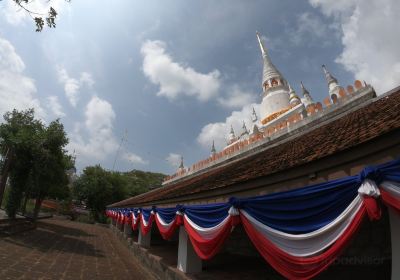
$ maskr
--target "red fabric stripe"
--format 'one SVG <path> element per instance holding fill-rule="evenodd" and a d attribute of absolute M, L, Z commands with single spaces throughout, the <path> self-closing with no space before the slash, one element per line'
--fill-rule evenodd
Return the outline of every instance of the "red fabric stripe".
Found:
<path fill-rule="evenodd" d="M 192 244 L 195 251 L 200 258 L 204 260 L 208 260 L 218 253 L 228 237 L 230 235 L 232 227 L 231 225 L 232 221 L 228 221 L 224 227 L 222 228 L 220 232 L 214 239 L 208 240 L 203 239 L 202 236 L 197 233 L 184 218 L 184 225 Z M 232 217 L 229 218 L 232 219 Z"/>
<path fill-rule="evenodd" d="M 317 275 L 327 268 L 338 256 L 347 245 L 358 229 L 366 213 L 367 213 L 365 205 L 363 205 L 352 222 L 340 238 L 328 249 L 319 255 L 310 257 L 295 257 L 283 251 L 277 247 L 254 228 L 244 215 L 240 215 L 243 226 L 248 236 L 265 260 L 281 274 L 288 279 L 309 279 Z"/>
<path fill-rule="evenodd" d="M 366 208 L 368 215 L 368 216 L 371 221 L 375 221 L 380 219 L 382 214 L 381 209 L 379 206 L 376 198 L 369 196 L 363 196 L 363 202 Z"/>
<path fill-rule="evenodd" d="M 381 195 L 382 199 L 385 204 L 390 206 L 397 210 L 398 211 L 400 211 L 400 198 L 394 196 L 389 192 L 384 189 L 385 188 L 380 188 Z"/>
<path fill-rule="evenodd" d="M 144 226 L 143 222 L 139 223 L 141 224 L 141 227 L 140 228 L 143 235 L 147 235 L 150 232 L 154 218 L 154 216 L 152 213 L 149 218 L 147 226 Z"/>
<path fill-rule="evenodd" d="M 180 216 L 181 215 L 176 215 L 174 221 L 167 230 L 162 225 L 157 217 L 155 219 L 158 229 L 163 239 L 168 240 L 170 240 L 172 237 L 175 231 L 180 225 L 178 216 Z"/>

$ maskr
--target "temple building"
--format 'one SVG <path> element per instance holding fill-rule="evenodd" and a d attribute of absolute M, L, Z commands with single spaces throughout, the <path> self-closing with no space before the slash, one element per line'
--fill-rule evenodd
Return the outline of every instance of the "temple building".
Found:
<path fill-rule="evenodd" d="M 214 151 L 210 157 L 192 165 L 192 167 L 185 169 L 179 169 L 176 174 L 168 177 L 164 184 L 166 184 L 184 177 L 200 172 L 204 169 L 216 166 L 223 163 L 230 158 L 235 157 L 250 150 L 258 146 L 263 146 L 272 141 L 276 137 L 304 126 L 308 127 L 316 125 L 320 122 L 340 114 L 346 111 L 351 107 L 370 99 L 376 97 L 374 89 L 370 86 L 357 80 L 354 86 L 349 86 L 347 90 L 340 86 L 337 79 L 330 73 L 325 65 L 321 65 L 326 81 L 328 90 L 326 98 L 324 99 L 325 109 L 321 103 L 314 101 L 311 94 L 302 82 L 300 82 L 302 98 L 300 98 L 285 78 L 273 63 L 268 53 L 264 43 L 258 32 L 256 34 L 261 53 L 263 65 L 262 78 L 262 98 L 260 106 L 260 115 L 258 117 L 253 107 L 252 117 L 253 125 L 250 131 L 243 122 L 242 132 L 235 132 L 233 126 L 231 125 L 229 134 L 227 136 L 227 145 L 221 152 L 216 152 L 214 146 Z"/>
<path fill-rule="evenodd" d="M 300 82 L 301 94 L 296 93 L 284 76 L 273 63 L 258 31 L 256 35 L 262 58 L 262 95 L 259 114 L 253 109 L 251 116 L 252 126 L 243 125 L 238 132 L 231 126 L 228 134 L 226 147 L 219 151 L 210 142 L 211 152 L 206 158 L 186 167 L 182 163 L 176 173 L 167 177 L 161 188 L 109 205 L 107 212 L 112 219 L 112 228 L 127 238 L 133 251 L 145 259 L 144 263 L 159 273 L 163 279 L 183 279 L 187 276 L 196 278 L 215 279 L 226 277 L 237 279 L 244 275 L 250 279 L 267 278 L 268 273 L 273 278 L 309 279 L 319 275 L 320 279 L 336 279 L 343 276 L 367 279 L 400 279 L 400 266 L 393 265 L 400 261 L 400 86 L 377 97 L 373 87 L 365 82 L 355 81 L 354 85 L 343 87 L 323 64 L 320 77 L 326 79 L 327 89 L 323 104 L 314 100 L 307 86 Z"/>

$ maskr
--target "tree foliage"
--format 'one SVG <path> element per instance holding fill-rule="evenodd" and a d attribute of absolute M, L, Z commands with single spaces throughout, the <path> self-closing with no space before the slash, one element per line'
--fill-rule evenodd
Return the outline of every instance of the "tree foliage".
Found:
<path fill-rule="evenodd" d="M 148 191 L 155 186 L 160 186 L 165 174 L 148 172 L 137 170 L 122 173 L 104 170 L 101 166 L 97 165 L 95 166 L 90 166 L 85 168 L 82 175 L 74 182 L 73 190 L 74 198 L 80 201 L 83 201 L 90 210 L 93 217 L 96 221 L 104 221 L 105 218 L 104 213 L 106 206 L 122 200 Z"/>
<path fill-rule="evenodd" d="M 104 221 L 105 218 L 104 213 L 106 205 L 123 199 L 127 197 L 126 183 L 123 177 L 117 172 L 112 172 L 104 170 L 100 165 L 86 167 L 83 171 L 83 174 L 74 182 L 73 191 L 75 198 L 81 201 L 85 202 L 86 206 L 90 209 L 92 215 L 95 221 Z"/>
<path fill-rule="evenodd" d="M 36 217 L 43 199 L 48 197 L 57 198 L 63 198 L 69 195 L 68 182 L 66 171 L 73 165 L 73 161 L 64 149 L 68 141 L 63 125 L 58 120 L 51 122 L 48 126 L 44 125 L 41 121 L 34 118 L 34 110 L 30 109 L 25 111 L 20 111 L 14 110 L 5 114 L 4 117 L 5 122 L 0 125 L 0 145 L 2 156 L 5 157 L 6 151 L 13 153 L 9 175 L 10 181 L 10 191 L 6 207 L 6 211 L 10 217 L 14 217 L 21 204 L 23 196 L 35 198 L 37 203 L 35 208 L 34 217 Z"/>
<path fill-rule="evenodd" d="M 41 32 L 46 24 L 49 28 L 55 28 L 56 26 L 56 20 L 55 22 L 58 12 L 52 7 L 51 6 L 46 14 L 41 11 L 32 10 L 30 7 L 30 4 L 35 1 L 39 1 L 37 0 L 9 0 L 7 1 L 12 1 L 25 12 L 29 14 L 30 17 L 34 20 L 36 27 L 36 32 Z M 67 2 L 71 2 L 71 0 L 63 0 Z M 49 0 L 45 2 L 50 2 L 53 0 Z"/>
<path fill-rule="evenodd" d="M 122 174 L 126 181 L 128 194 L 130 196 L 135 196 L 148 191 L 154 188 L 160 187 L 162 182 L 166 175 L 159 173 L 147 172 L 139 170 L 133 170 L 131 171 L 122 173 Z"/>

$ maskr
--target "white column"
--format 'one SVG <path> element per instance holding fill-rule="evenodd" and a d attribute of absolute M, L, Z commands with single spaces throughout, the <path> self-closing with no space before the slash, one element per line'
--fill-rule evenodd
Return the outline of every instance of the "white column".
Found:
<path fill-rule="evenodd" d="M 180 226 L 179 237 L 178 255 L 177 268 L 185 273 L 194 273 L 201 272 L 202 268 L 202 260 L 198 256 L 194 250 L 189 237 L 184 227 L 185 226 Z"/>
<path fill-rule="evenodd" d="M 117 228 L 121 231 L 123 231 L 124 227 L 124 224 L 122 223 L 117 222 Z"/>
<path fill-rule="evenodd" d="M 126 223 L 124 226 L 124 232 L 125 236 L 130 237 L 131 237 L 132 233 L 133 233 L 132 228 L 130 223 Z"/>
<path fill-rule="evenodd" d="M 389 211 L 390 225 L 391 231 L 391 235 L 392 257 L 392 272 L 391 279 L 393 280 L 400 279 L 400 225 L 400 217 L 399 213 L 389 207 L 388 206 Z"/>
<path fill-rule="evenodd" d="M 139 225 L 138 231 L 139 233 L 138 240 L 138 244 L 143 247 L 145 248 L 149 248 L 150 247 L 151 239 L 151 230 L 146 234 L 148 235 L 143 235 Z"/>
<path fill-rule="evenodd" d="M 114 218 L 111 219 L 112 222 L 111 222 L 113 226 L 116 226 L 116 219 Z"/>

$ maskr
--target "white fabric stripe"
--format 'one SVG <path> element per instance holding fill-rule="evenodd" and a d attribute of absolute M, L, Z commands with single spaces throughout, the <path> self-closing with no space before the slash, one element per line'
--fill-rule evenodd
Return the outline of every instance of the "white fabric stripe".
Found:
<path fill-rule="evenodd" d="M 144 217 L 145 216 L 141 215 L 141 219 L 144 226 L 147 227 L 148 225 L 148 221 L 145 221 Z M 150 221 L 151 216 L 150 214 L 149 219 Z"/>
<path fill-rule="evenodd" d="M 136 225 L 138 218 L 135 214 L 134 212 L 130 212 L 132 213 L 133 223 L 135 225 Z"/>
<path fill-rule="evenodd" d="M 170 223 L 166 223 L 157 212 L 156 215 L 156 220 L 157 218 L 159 222 L 164 229 L 169 229 L 174 222 L 175 221 L 175 217 Z"/>
<path fill-rule="evenodd" d="M 350 224 L 361 207 L 362 205 L 362 199 L 359 194 L 344 211 L 333 221 L 327 225 L 315 231 L 304 234 L 290 234 L 276 230 L 259 222 L 244 210 L 240 210 L 242 214 L 246 217 L 255 228 L 269 240 L 282 250 L 294 256 L 304 257 L 314 255 L 320 252 L 329 246 L 341 236 Z"/>
<path fill-rule="evenodd" d="M 400 183 L 391 181 L 385 181 L 381 183 L 381 187 L 394 196 L 400 199 Z"/>
<path fill-rule="evenodd" d="M 230 216 L 228 215 L 222 222 L 217 225 L 213 227 L 208 228 L 204 228 L 197 225 L 185 214 L 184 213 L 184 217 L 186 220 L 195 231 L 205 239 L 210 240 L 216 237 L 225 225 L 228 221 L 229 223 Z"/>
<path fill-rule="evenodd" d="M 376 198 L 380 196 L 380 192 L 378 187 L 375 182 L 369 179 L 365 179 L 362 183 L 358 190 L 358 193 L 362 195 L 371 196 Z"/>

